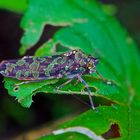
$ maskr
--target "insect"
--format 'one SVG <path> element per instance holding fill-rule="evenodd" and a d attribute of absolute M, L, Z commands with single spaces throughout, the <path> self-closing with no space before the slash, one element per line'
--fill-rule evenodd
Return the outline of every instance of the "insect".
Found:
<path fill-rule="evenodd" d="M 61 85 L 56 89 L 58 89 L 64 86 L 69 83 L 75 78 L 76 78 L 81 82 L 83 83 L 89 95 L 89 98 L 92 109 L 95 109 L 92 98 L 90 89 L 89 88 L 86 82 L 83 80 L 82 75 L 89 74 L 96 72 L 95 68 L 97 67 L 96 66 L 99 61 L 100 60 L 84 53 L 79 49 L 76 50 L 71 50 L 62 54 L 45 57 L 26 56 L 20 59 L 2 61 L 0 64 L 0 73 L 5 77 L 16 78 L 14 79 L 22 80 L 22 84 L 41 80 L 59 78 L 67 77 L 69 80 Z"/>

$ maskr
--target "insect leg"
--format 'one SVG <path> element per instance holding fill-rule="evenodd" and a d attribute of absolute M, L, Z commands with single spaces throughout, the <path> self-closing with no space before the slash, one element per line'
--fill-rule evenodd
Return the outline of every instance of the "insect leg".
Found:
<path fill-rule="evenodd" d="M 94 104 L 92 99 L 91 92 L 87 84 L 82 78 L 81 76 L 77 74 L 76 76 L 79 80 L 79 81 L 83 83 L 87 90 L 89 95 L 89 98 L 91 106 L 92 109 L 95 110 Z"/>
<path fill-rule="evenodd" d="M 64 86 L 68 84 L 75 78 L 78 80 L 76 82 L 76 84 L 74 84 L 74 85 L 78 84 L 79 80 L 80 79 L 77 79 L 78 78 L 74 76 L 76 75 L 71 75 L 67 77 L 70 78 L 70 79 L 55 89 L 58 90 Z M 83 101 L 76 96 L 72 94 L 73 98 L 74 97 L 82 103 L 88 106 L 89 107 L 91 107 L 89 104 Z"/>
<path fill-rule="evenodd" d="M 57 87 L 56 90 L 58 90 L 64 86 L 70 83 L 73 79 L 69 79 L 69 80 Z"/>
<path fill-rule="evenodd" d="M 75 87 L 79 82 L 79 79 L 76 79 L 76 82 L 74 84 Z"/>
<path fill-rule="evenodd" d="M 26 81 L 22 82 L 15 84 L 15 86 L 18 86 L 23 84 L 27 84 L 31 81 Z"/>
<path fill-rule="evenodd" d="M 19 88 L 19 86 L 23 84 L 27 84 L 33 81 L 24 81 L 16 84 L 14 84 L 14 91 L 16 92 Z"/>
<path fill-rule="evenodd" d="M 24 84 L 33 83 L 43 81 L 41 80 L 36 80 L 34 81 L 25 81 L 15 84 L 15 86 L 18 86 Z"/>

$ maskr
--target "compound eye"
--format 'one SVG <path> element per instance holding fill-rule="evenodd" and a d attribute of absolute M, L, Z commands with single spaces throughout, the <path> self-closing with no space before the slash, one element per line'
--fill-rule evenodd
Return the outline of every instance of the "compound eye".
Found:
<path fill-rule="evenodd" d="M 89 62 L 87 64 L 87 68 L 90 69 L 93 67 L 93 64 Z"/>

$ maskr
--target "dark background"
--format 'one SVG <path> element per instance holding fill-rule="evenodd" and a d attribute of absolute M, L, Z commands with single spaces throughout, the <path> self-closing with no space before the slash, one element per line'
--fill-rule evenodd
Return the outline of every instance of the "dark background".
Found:
<path fill-rule="evenodd" d="M 0 139 L 7 139 L 11 137 L 15 136 L 21 133 L 38 127 L 42 125 L 47 122 L 60 118 L 63 116 L 67 115 L 88 109 L 88 107 L 71 96 L 65 95 L 53 95 L 39 94 L 33 97 L 34 102 L 29 109 L 21 107 L 19 103 L 13 97 L 9 96 L 2 82 L 3 78 L 4 77 L 0 76 L 0 114 Z M 20 46 L 20 39 L 22 35 L 23 31 L 21 30 L 19 26 L 22 15 L 17 14 L 4 10 L 0 10 L 0 61 L 7 59 L 12 59 L 20 57 L 18 53 L 18 50 Z M 122 0 L 101 0 L 102 2 L 111 4 L 115 4 L 117 11 L 116 16 L 120 21 L 122 25 L 126 28 L 138 45 L 139 48 L 140 44 L 140 0 L 126 0 L 128 1 Z M 41 39 L 42 42 L 46 40 L 53 35 L 54 32 L 58 29 L 57 27 L 47 26 L 45 30 Z M 33 55 L 34 51 L 36 47 L 28 51 L 26 55 Z M 80 98 L 85 98 L 84 96 Z M 86 98 L 82 100 L 87 100 Z"/>

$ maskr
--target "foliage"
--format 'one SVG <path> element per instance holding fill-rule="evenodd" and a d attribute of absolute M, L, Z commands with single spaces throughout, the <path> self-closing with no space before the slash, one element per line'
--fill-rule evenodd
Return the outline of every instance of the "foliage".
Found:
<path fill-rule="evenodd" d="M 100 62 L 96 69 L 101 73 L 101 76 L 111 82 L 106 83 L 96 74 L 84 76 L 84 79 L 92 90 L 93 95 L 105 98 L 111 101 L 114 104 L 110 106 L 99 106 L 97 111 L 90 110 L 70 121 L 58 127 L 58 129 L 69 128 L 76 126 L 81 126 L 89 129 L 98 135 L 102 135 L 109 130 L 111 124 L 118 124 L 119 128 L 120 136 L 118 139 L 139 139 L 140 134 L 139 123 L 138 119 L 140 115 L 139 109 L 140 105 L 140 85 L 139 87 L 140 79 L 139 80 L 140 72 L 140 61 L 138 52 L 135 44 L 132 39 L 128 34 L 126 30 L 122 28 L 118 22 L 108 10 L 106 7 L 94 0 L 89 0 L 85 1 L 75 0 L 68 1 L 68 0 L 51 1 L 47 0 L 42 1 L 34 0 L 30 0 L 27 10 L 24 15 L 21 22 L 21 26 L 24 30 L 24 34 L 21 40 L 20 54 L 24 54 L 29 49 L 39 41 L 41 35 L 45 25 L 48 24 L 55 26 L 62 26 L 49 41 L 45 42 L 45 44 L 37 50 L 35 54 L 38 56 L 43 56 L 54 53 L 58 45 L 70 49 L 80 48 L 82 50 L 86 53 L 100 58 Z M 8 90 L 10 95 L 15 96 L 21 104 L 22 106 L 29 107 L 32 101 L 32 96 L 39 92 L 50 93 L 55 93 L 54 88 L 61 84 L 65 79 L 58 80 L 54 79 L 53 81 L 48 80 L 37 83 L 31 83 L 29 85 L 21 85 L 18 90 L 14 91 L 15 89 L 14 85 L 20 81 L 7 78 L 5 78 L 5 86 Z M 70 84 L 59 90 L 59 93 L 76 94 L 85 94 L 87 95 L 83 85 L 79 83 L 76 87 Z M 49 136 L 52 139 L 69 139 L 78 135 L 79 137 L 86 136 L 72 132 L 57 135 L 53 134 Z M 40 139 L 47 139 L 47 136 Z"/>
<path fill-rule="evenodd" d="M 17 0 L 3 0 L 5 1 L 0 1 L 0 7 L 1 9 L 5 9 L 15 12 L 23 13 L 27 7 L 27 0 L 19 0 L 21 1 Z"/>

